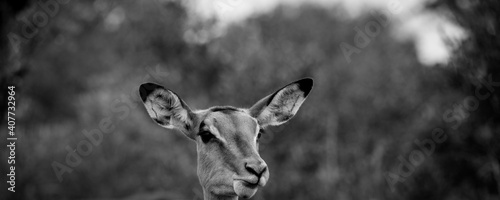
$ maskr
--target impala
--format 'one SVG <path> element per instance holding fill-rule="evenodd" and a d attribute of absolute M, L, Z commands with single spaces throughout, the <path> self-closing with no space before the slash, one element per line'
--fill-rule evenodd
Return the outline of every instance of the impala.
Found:
<path fill-rule="evenodd" d="M 250 198 L 255 194 L 258 188 L 265 186 L 269 178 L 269 170 L 265 162 L 260 156 L 258 150 L 260 137 L 264 129 L 269 126 L 275 126 L 285 123 L 295 115 L 311 90 L 313 85 L 313 79 L 306 78 L 291 83 L 260 100 L 248 109 L 228 106 L 216 106 L 203 110 L 191 110 L 185 102 L 174 92 L 154 83 L 145 83 L 140 86 L 139 93 L 149 116 L 160 126 L 170 129 L 177 129 L 189 138 L 196 142 L 198 159 L 197 175 L 203 190 L 205 200 L 222 199 L 235 200 L 239 198 Z"/>

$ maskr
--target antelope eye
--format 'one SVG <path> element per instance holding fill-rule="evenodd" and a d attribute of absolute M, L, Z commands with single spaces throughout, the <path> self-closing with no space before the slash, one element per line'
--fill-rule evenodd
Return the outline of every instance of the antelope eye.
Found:
<path fill-rule="evenodd" d="M 208 131 L 203 131 L 204 132 L 201 132 L 198 134 L 201 138 L 202 142 L 205 143 L 209 142 L 213 137 L 214 139 L 214 135 Z"/>
<path fill-rule="evenodd" d="M 263 131 L 264 130 L 260 129 L 257 136 L 257 140 L 259 140 L 261 138 Z"/>

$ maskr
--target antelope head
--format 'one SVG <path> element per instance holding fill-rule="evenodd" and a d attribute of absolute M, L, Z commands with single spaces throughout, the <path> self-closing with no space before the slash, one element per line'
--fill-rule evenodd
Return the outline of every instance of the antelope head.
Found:
<path fill-rule="evenodd" d="M 217 106 L 202 110 L 193 110 L 174 92 L 154 83 L 146 83 L 141 85 L 139 91 L 148 114 L 157 124 L 168 129 L 177 129 L 189 138 L 196 142 L 198 157 L 197 173 L 203 189 L 205 199 L 225 199 L 250 198 L 256 193 L 259 187 L 264 187 L 269 179 L 269 168 L 259 154 L 259 138 L 266 127 L 280 125 L 290 120 L 297 112 L 311 90 L 313 85 L 313 79 L 306 78 L 291 83 L 263 98 L 249 108 L 238 108 L 227 106 Z"/>

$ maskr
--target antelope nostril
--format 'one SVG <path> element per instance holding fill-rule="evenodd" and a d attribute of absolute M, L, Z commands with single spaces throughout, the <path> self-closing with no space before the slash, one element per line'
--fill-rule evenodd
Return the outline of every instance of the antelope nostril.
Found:
<path fill-rule="evenodd" d="M 257 163 L 245 163 L 245 166 L 246 170 L 260 178 L 263 173 L 267 170 L 267 165 L 265 163 L 261 162 Z"/>

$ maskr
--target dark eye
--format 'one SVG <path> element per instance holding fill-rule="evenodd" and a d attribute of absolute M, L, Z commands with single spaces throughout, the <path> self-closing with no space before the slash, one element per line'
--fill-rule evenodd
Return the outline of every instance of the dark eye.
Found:
<path fill-rule="evenodd" d="M 259 140 L 261 138 L 263 131 L 264 130 L 260 129 L 258 135 L 257 136 L 257 140 Z"/>
<path fill-rule="evenodd" d="M 203 143 L 207 143 L 208 142 L 213 138 L 214 138 L 214 135 L 208 131 L 204 131 L 202 132 L 201 132 L 198 134 L 201 138 Z"/>

